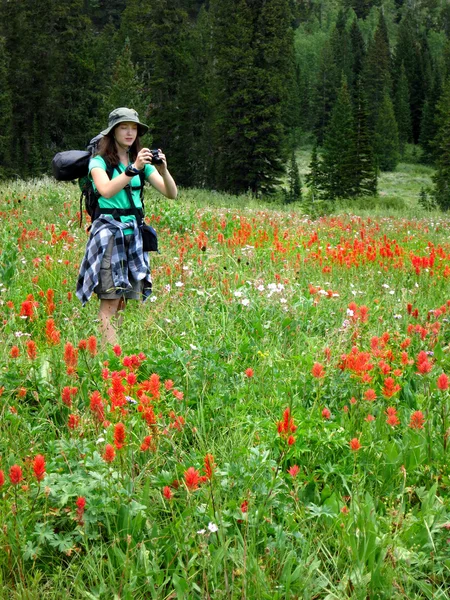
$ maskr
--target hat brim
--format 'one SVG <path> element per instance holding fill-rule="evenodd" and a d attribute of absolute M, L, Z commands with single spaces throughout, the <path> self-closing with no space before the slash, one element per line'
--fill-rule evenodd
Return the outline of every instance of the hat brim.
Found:
<path fill-rule="evenodd" d="M 128 118 L 123 117 L 125 118 L 120 119 L 112 125 L 106 129 L 101 132 L 101 134 L 105 136 L 109 134 L 118 124 L 125 122 L 129 122 L 136 123 L 138 127 L 138 133 L 139 137 L 142 137 L 149 130 L 149 126 L 140 122 L 131 120 L 128 116 Z"/>

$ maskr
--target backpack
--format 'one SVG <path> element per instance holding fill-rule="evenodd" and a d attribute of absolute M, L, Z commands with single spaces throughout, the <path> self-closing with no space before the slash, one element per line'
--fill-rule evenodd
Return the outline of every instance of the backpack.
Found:
<path fill-rule="evenodd" d="M 52 169 L 54 178 L 59 181 L 72 181 L 77 180 L 81 191 L 80 200 L 80 228 L 82 224 L 83 206 L 90 217 L 92 222 L 100 215 L 100 211 L 98 201 L 100 194 L 94 188 L 91 180 L 88 175 L 89 161 L 96 151 L 99 143 L 103 136 L 101 133 L 91 140 L 85 151 L 76 150 L 72 150 L 60 152 L 55 155 L 52 161 Z M 118 219 L 122 216 L 136 215 L 136 209 L 139 213 L 141 221 L 144 215 L 143 210 L 131 206 L 127 209 L 102 209 L 102 213 L 111 214 L 114 219 Z M 145 181 L 145 176 L 143 172 L 139 174 L 140 180 L 140 186 L 125 186 L 131 191 L 139 189 L 141 202 L 143 207 L 143 200 Z M 115 167 L 107 165 L 106 173 L 111 180 Z"/>

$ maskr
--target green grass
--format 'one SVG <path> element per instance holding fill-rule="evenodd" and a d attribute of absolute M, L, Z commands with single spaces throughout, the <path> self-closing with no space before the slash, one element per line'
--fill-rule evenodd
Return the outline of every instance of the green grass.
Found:
<path fill-rule="evenodd" d="M 146 196 L 147 215 L 158 231 L 162 255 L 151 256 L 155 295 L 146 304 L 129 303 L 120 333 L 121 356 L 110 348 L 84 349 L 84 340 L 97 335 L 97 302 L 94 298 L 82 309 L 73 292 L 87 236 L 78 225 L 78 189 L 70 184 L 56 184 L 50 180 L 3 183 L 0 189 L 0 333 L 4 350 L 0 360 L 0 467 L 6 480 L 0 488 L 0 598 L 190 599 L 221 598 L 356 600 L 362 599 L 447 599 L 450 575 L 448 438 L 450 391 L 438 388 L 438 377 L 450 373 L 450 288 L 450 218 L 440 213 L 427 213 L 417 203 L 416 195 L 432 171 L 405 161 L 394 173 L 381 176 L 379 197 L 334 207 L 332 214 L 311 219 L 305 206 L 279 204 L 197 190 L 181 190 L 178 201 L 168 201 L 150 191 Z M 115 444 L 115 425 L 125 425 L 126 440 L 111 464 L 104 460 L 105 444 Z M 214 455 L 213 477 L 189 488 L 188 468 L 206 478 L 205 455 Z M 45 456 L 46 475 L 39 484 L 32 469 L 36 454 Z M 93 391 L 99 391 L 105 416 L 100 420 L 91 407 Z M 12 465 L 21 466 L 24 479 L 15 487 L 8 476 Z M 61 335 L 57 344 L 48 339 L 49 318 Z M 75 366 L 68 370 L 69 343 L 78 353 Z M 308 163 L 307 151 L 298 153 L 302 176 Z M 32 319 L 22 315 L 26 301 L 34 302 Z M 83 516 L 77 514 L 76 499 L 87 499 Z M 29 342 L 36 343 L 36 358 L 28 356 Z M 377 394 L 374 402 L 365 399 L 368 388 Z M 352 451 L 350 441 L 356 437 L 362 448 Z M 146 435 L 152 438 L 148 449 L 140 449 Z M 160 377 L 159 395 L 155 391 L 155 373 Z M 66 386 L 77 390 L 67 397 Z"/>

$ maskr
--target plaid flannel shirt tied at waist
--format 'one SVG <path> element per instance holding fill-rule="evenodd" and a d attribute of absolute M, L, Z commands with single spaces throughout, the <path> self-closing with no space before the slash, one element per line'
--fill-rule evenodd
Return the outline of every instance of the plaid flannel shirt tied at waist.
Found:
<path fill-rule="evenodd" d="M 151 293 L 152 283 L 149 265 L 148 254 L 143 252 L 142 235 L 135 220 L 124 223 L 114 220 L 111 216 L 101 215 L 93 223 L 83 260 L 80 269 L 77 284 L 76 294 L 84 306 L 90 298 L 99 281 L 101 263 L 111 237 L 115 237 L 112 251 L 111 264 L 113 283 L 117 290 L 118 297 L 126 291 L 132 289 L 129 279 L 129 272 L 136 281 L 144 280 L 143 299 L 147 298 Z M 125 246 L 125 239 L 123 233 L 124 229 L 133 229 L 133 233 L 128 247 Z"/>

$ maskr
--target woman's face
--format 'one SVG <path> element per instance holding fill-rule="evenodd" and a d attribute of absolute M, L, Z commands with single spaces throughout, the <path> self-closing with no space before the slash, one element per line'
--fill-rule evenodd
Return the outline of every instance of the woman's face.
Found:
<path fill-rule="evenodd" d="M 138 131 L 136 123 L 130 122 L 125 122 L 118 124 L 114 131 L 114 135 L 116 143 L 123 148 L 128 148 L 133 144 L 136 139 Z"/>

